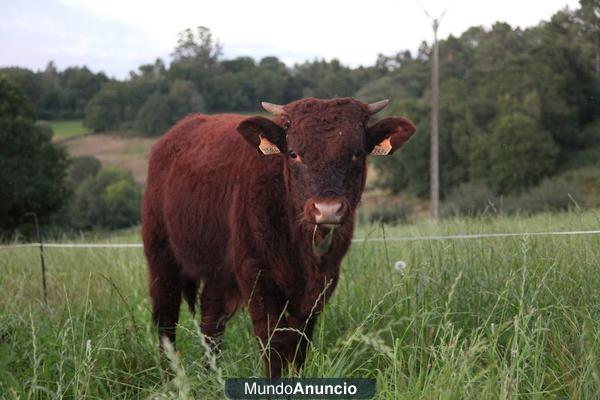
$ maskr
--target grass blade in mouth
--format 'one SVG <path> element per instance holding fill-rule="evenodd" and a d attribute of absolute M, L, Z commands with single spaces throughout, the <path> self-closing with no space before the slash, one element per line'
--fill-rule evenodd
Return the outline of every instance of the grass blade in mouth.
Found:
<path fill-rule="evenodd" d="M 319 257 L 327 254 L 331 246 L 332 242 L 333 235 L 335 230 L 335 226 L 331 226 L 323 241 L 318 245 L 316 243 L 316 235 L 319 224 L 316 224 L 313 233 L 312 242 L 312 246 L 313 254 Z"/>

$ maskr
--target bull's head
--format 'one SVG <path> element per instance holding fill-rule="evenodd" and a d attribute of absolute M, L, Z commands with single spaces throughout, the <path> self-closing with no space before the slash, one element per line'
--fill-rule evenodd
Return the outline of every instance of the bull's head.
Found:
<path fill-rule="evenodd" d="M 390 155 L 404 145 L 415 131 L 415 125 L 404 117 L 387 117 L 369 127 L 370 117 L 387 106 L 387 100 L 371 104 L 366 104 L 350 98 L 323 100 L 309 98 L 293 102 L 283 106 L 262 102 L 263 108 L 277 116 L 273 120 L 257 116 L 246 119 L 239 124 L 238 130 L 249 143 L 265 156 L 284 157 L 284 175 L 289 196 L 296 210 L 303 210 L 302 219 L 305 223 L 321 225 L 338 225 L 350 221 L 363 191 L 366 177 L 366 156 L 371 155 Z"/>

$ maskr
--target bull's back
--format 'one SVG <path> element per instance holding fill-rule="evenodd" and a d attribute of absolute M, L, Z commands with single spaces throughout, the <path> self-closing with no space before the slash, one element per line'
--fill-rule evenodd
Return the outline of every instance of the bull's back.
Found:
<path fill-rule="evenodd" d="M 143 206 L 143 230 L 145 247 L 156 245 L 152 242 L 161 242 L 171 250 L 187 275 L 200 277 L 221 266 L 227 258 L 227 248 L 232 229 L 233 210 L 240 207 L 240 196 L 247 198 L 243 194 L 252 183 L 254 177 L 249 172 L 254 164 L 261 163 L 261 158 L 235 130 L 244 116 L 230 115 L 207 116 L 201 115 L 192 115 L 179 122 L 156 143 L 150 156 L 148 181 Z"/>

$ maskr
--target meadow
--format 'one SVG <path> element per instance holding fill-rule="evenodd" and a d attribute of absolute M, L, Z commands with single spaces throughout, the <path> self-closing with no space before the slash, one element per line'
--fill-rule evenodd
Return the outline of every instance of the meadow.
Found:
<path fill-rule="evenodd" d="M 60 141 L 66 139 L 72 138 L 83 135 L 90 132 L 90 130 L 84 126 L 82 120 L 53 120 L 48 122 L 52 129 L 54 133 L 53 138 L 54 141 Z"/>
<path fill-rule="evenodd" d="M 377 399 L 599 399 L 600 395 L 600 235 L 532 236 L 462 240 L 355 242 L 343 263 L 340 283 L 316 329 L 311 350 L 302 377 L 368 377 L 377 379 Z M 187 309 L 183 309 L 178 335 L 178 353 L 167 362 L 158 355 L 156 334 L 151 324 L 145 261 L 141 249 L 46 249 L 49 295 L 49 313 L 43 308 L 38 249 L 34 248 L 0 249 L 0 398 L 54 399 L 65 398 L 182 398 L 223 399 L 223 380 L 229 377 L 262 377 L 261 355 L 246 311 L 239 312 L 227 327 L 222 354 L 214 361 L 201 344 L 201 336 Z M 466 218 L 419 222 L 401 226 L 359 225 L 355 237 L 410 237 L 464 233 L 560 231 L 600 229 L 599 211 L 574 211 L 562 214 L 515 217 Z M 138 242 L 138 233 L 134 230 L 108 236 L 80 237 L 80 242 Z M 407 262 L 402 272 L 392 268 L 396 259 Z"/>

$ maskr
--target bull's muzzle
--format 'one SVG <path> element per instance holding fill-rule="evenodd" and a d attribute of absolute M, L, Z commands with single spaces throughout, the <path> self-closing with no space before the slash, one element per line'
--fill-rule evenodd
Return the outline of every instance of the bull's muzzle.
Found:
<path fill-rule="evenodd" d="M 340 198 L 314 198 L 307 201 L 305 209 L 305 215 L 307 220 L 318 225 L 338 225 L 344 222 L 348 215 L 350 208 L 346 199 Z"/>

